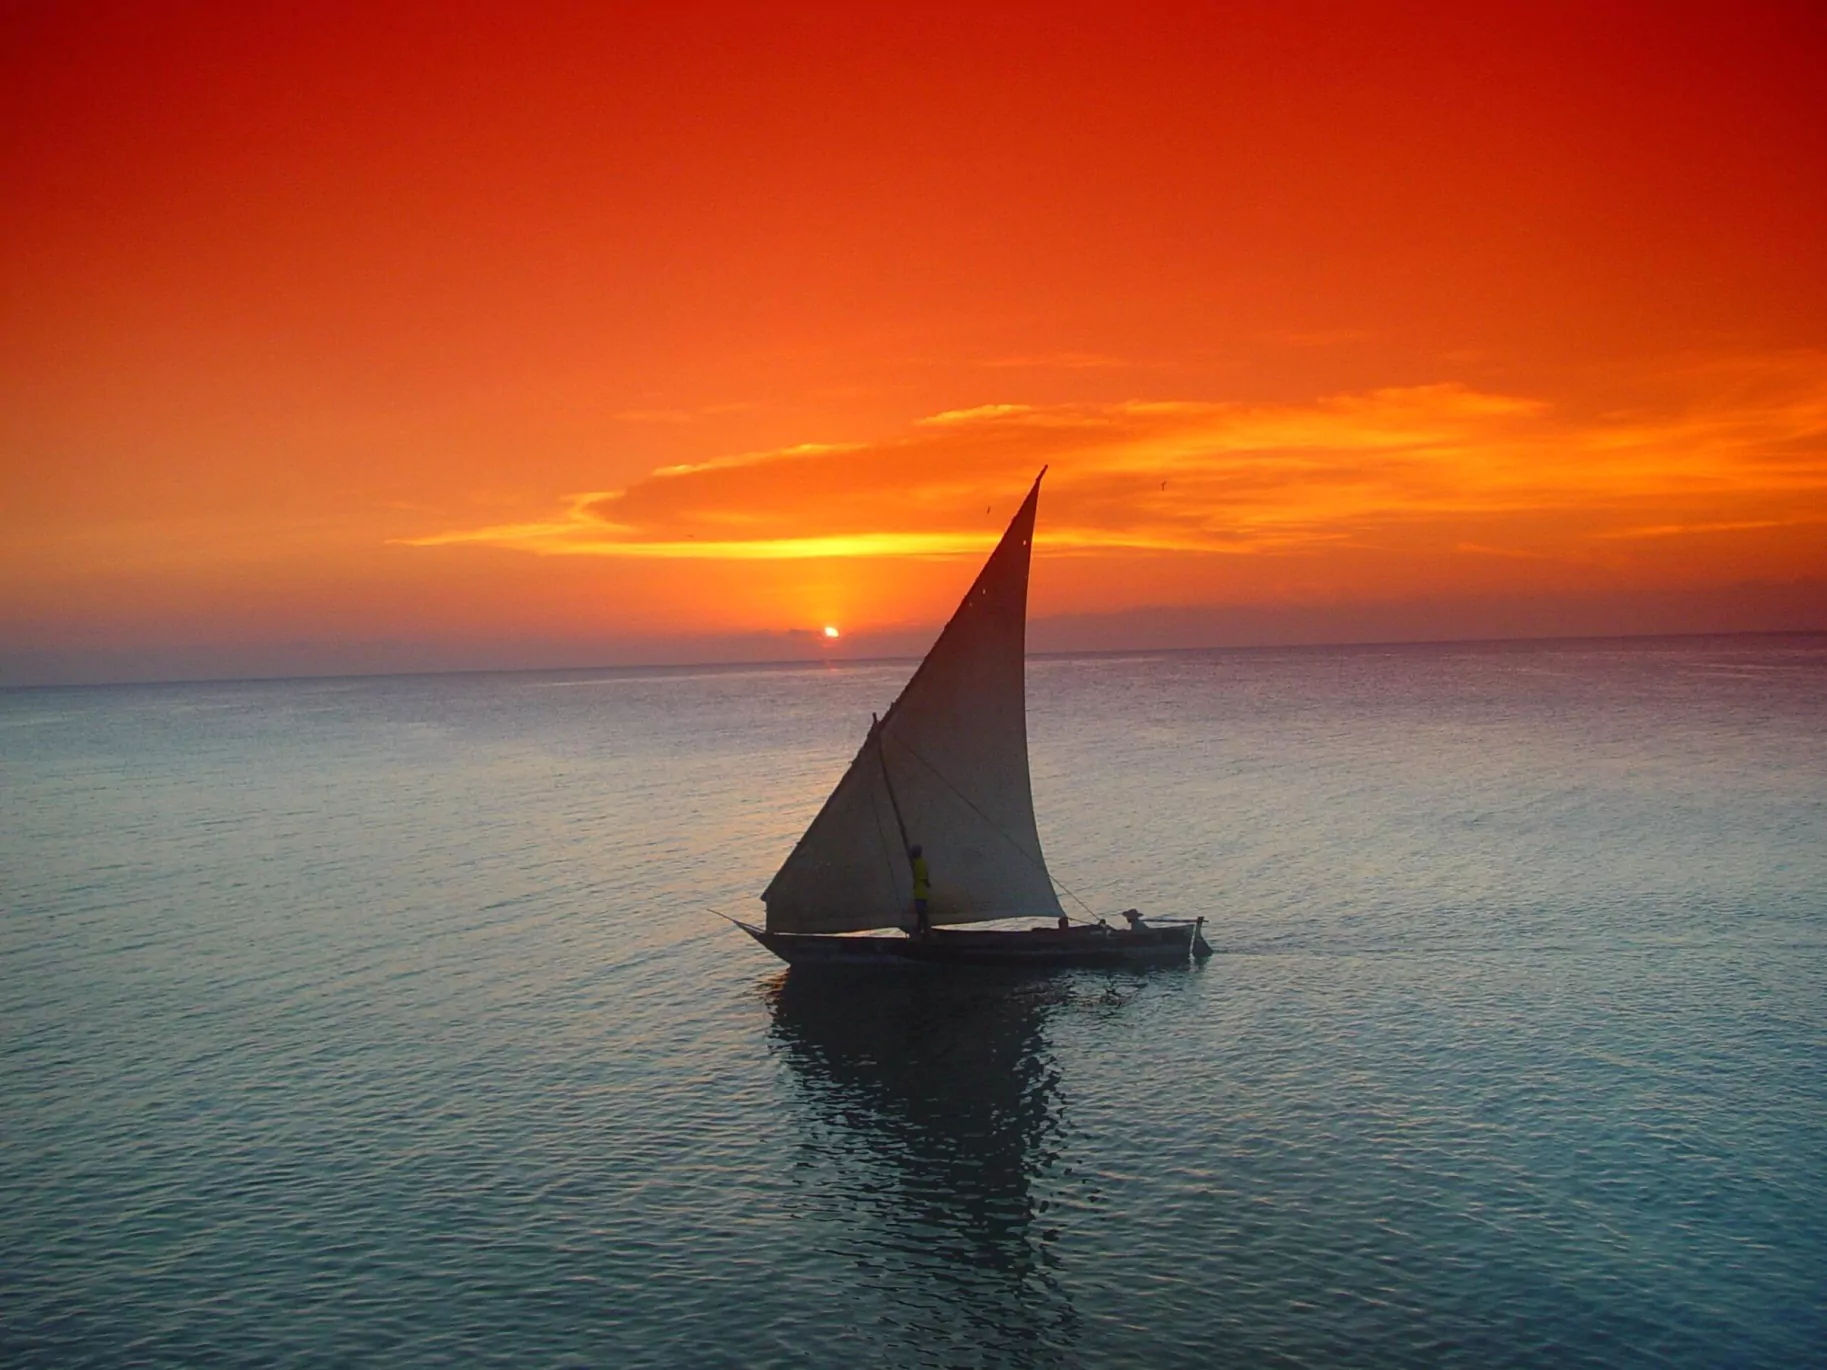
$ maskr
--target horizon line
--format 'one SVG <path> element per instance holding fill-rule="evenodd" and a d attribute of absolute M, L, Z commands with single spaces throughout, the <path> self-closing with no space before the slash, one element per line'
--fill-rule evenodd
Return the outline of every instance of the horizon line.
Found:
<path fill-rule="evenodd" d="M 0 683 L 0 692 L 255 684 L 430 678 L 458 676 L 563 674 L 581 672 L 721 671 L 739 669 L 803 669 L 881 665 L 921 661 L 925 653 L 851 657 L 811 656 L 757 660 L 698 661 L 542 666 L 455 667 L 440 669 L 182 677 L 79 682 Z M 1024 660 L 1102 659 L 1172 655 L 1411 648 L 1627 642 L 1641 643 L 1728 638 L 1790 638 L 1827 637 L 1827 625 L 1797 629 L 1755 629 L 1654 633 L 1617 633 L 1460 637 L 1114 648 L 1024 652 Z"/>

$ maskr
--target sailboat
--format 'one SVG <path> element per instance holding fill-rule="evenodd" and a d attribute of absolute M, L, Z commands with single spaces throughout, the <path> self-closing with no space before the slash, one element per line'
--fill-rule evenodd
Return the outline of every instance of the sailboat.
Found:
<path fill-rule="evenodd" d="M 1202 920 L 1149 924 L 1131 908 L 1117 927 L 1103 919 L 1073 922 L 1062 908 L 1041 850 L 1031 794 L 1025 711 L 1025 625 L 1031 546 L 1043 470 L 933 647 L 885 714 L 873 719 L 855 758 L 761 896 L 766 906 L 765 928 L 732 919 L 767 949 L 791 964 L 905 964 L 1051 967 L 1173 963 L 1209 953 L 1201 934 Z M 1036 917 L 1046 922 L 1025 928 L 956 930 L 958 926 Z"/>

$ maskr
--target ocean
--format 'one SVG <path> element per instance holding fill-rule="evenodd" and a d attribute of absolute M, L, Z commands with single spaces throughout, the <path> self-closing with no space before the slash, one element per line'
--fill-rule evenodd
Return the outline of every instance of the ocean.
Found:
<path fill-rule="evenodd" d="M 792 977 L 717 913 L 744 917 L 912 663 L 550 672 L 0 691 L 0 1362 L 10 1366 L 1794 1366 L 1827 1359 L 1827 636 L 1165 652 L 1030 661 L 1030 737 L 1040 832 L 1069 909 L 1204 917 L 1216 955 L 1201 966 L 1143 972 Z"/>

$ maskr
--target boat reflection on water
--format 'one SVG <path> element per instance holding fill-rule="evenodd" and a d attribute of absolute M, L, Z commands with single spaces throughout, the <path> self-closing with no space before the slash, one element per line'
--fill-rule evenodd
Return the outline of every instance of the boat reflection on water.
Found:
<path fill-rule="evenodd" d="M 807 975 L 784 973 L 765 990 L 773 1018 L 771 1034 L 804 1108 L 798 1172 L 813 1210 L 831 1222 L 843 1255 L 881 1297 L 856 1310 L 876 1337 L 899 1326 L 911 1363 L 974 1361 L 988 1352 L 1008 1364 L 1045 1365 L 1057 1362 L 1076 1339 L 1078 1318 L 1056 1278 L 1058 1260 L 1045 1199 L 1036 1194 L 1036 1179 L 1057 1168 L 1064 1124 L 1058 1078 L 1043 1031 L 1047 1015 L 1072 991 L 1058 981 L 998 974 Z"/>

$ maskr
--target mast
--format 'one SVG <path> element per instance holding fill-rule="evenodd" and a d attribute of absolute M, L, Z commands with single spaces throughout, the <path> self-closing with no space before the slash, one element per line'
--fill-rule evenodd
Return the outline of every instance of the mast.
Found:
<path fill-rule="evenodd" d="M 893 786 L 881 740 L 881 719 L 872 712 L 872 724 L 869 736 L 874 743 L 883 781 L 894 815 L 903 853 L 910 852 L 912 846 Z"/>

